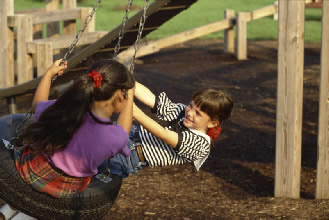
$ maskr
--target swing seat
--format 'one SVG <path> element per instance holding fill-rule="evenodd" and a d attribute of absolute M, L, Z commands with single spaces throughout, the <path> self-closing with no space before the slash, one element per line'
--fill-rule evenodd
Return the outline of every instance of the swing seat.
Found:
<path fill-rule="evenodd" d="M 118 195 L 122 182 L 122 177 L 115 175 L 111 176 L 112 180 L 110 183 L 105 183 L 94 177 L 86 189 L 72 198 L 62 199 L 55 198 L 45 193 L 38 192 L 24 182 L 16 169 L 13 155 L 13 151 L 6 148 L 2 140 L 2 139 L 11 140 L 11 138 L 16 136 L 16 127 L 21 124 L 25 114 L 13 114 L 0 117 L 0 198 L 13 207 L 21 211 L 22 212 L 38 219 L 99 219 L 105 216 L 112 206 Z"/>

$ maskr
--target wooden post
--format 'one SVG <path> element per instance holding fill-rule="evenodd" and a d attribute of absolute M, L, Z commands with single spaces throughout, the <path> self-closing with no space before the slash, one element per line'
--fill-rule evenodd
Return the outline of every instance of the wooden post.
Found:
<path fill-rule="evenodd" d="M 14 84 L 14 33 L 13 29 L 8 27 L 7 22 L 7 17 L 14 14 L 13 4 L 13 0 L 2 0 L 0 3 L 0 30 L 1 28 L 0 35 L 0 64 L 1 68 L 0 79 L 0 86 L 1 88 L 13 86 Z"/>
<path fill-rule="evenodd" d="M 91 13 L 92 9 L 93 8 L 81 8 L 81 24 L 82 26 L 87 16 Z M 85 30 L 85 32 L 94 32 L 95 30 L 95 24 L 96 12 L 93 16 L 92 20 L 89 23 Z"/>
<path fill-rule="evenodd" d="M 17 112 L 16 98 L 14 97 L 11 97 L 7 98 L 7 105 L 9 114 L 16 114 Z"/>
<path fill-rule="evenodd" d="M 22 15 L 16 15 L 17 21 L 17 83 L 20 84 L 28 81 L 32 79 L 33 79 L 33 70 L 32 57 L 31 55 L 27 53 L 27 49 L 26 44 L 27 42 L 32 41 L 33 35 L 33 29 L 32 18 L 31 16 L 20 14 Z"/>
<path fill-rule="evenodd" d="M 236 52 L 236 56 L 238 60 L 246 60 L 247 58 L 247 17 L 247 13 L 245 12 L 239 12 L 237 16 L 237 22 L 236 20 L 237 25 L 237 29 Z"/>
<path fill-rule="evenodd" d="M 74 21 L 64 21 L 64 26 L 63 33 L 64 35 L 68 35 L 75 34 L 76 32 L 76 20 L 72 20 Z M 66 9 L 76 8 L 76 0 L 63 0 L 63 7 L 64 11 Z"/>
<path fill-rule="evenodd" d="M 234 29 L 233 20 L 231 20 L 230 24 L 233 26 L 229 27 L 231 28 L 225 29 L 224 34 L 224 52 L 229 53 L 233 53 L 235 52 L 235 48 Z M 233 10 L 228 9 L 224 11 L 224 17 L 225 19 L 229 19 L 235 17 L 235 11 Z"/>
<path fill-rule="evenodd" d="M 320 92 L 320 102 L 319 112 L 318 145 L 318 151 L 316 191 L 316 199 L 329 199 L 329 135 L 329 66 L 328 62 L 329 52 L 329 1 L 323 1 L 322 10 L 322 38 L 321 61 L 321 69 Z"/>
<path fill-rule="evenodd" d="M 54 23 L 49 23 L 47 26 L 47 37 L 54 37 L 59 35 L 59 22 L 52 22 Z M 59 0 L 46 0 L 46 9 L 47 11 L 58 10 L 59 8 Z"/>
<path fill-rule="evenodd" d="M 278 20 L 278 13 L 276 12 L 273 16 L 274 21 L 275 20 Z M 277 7 L 278 7 L 278 1 L 275 1 L 274 5 Z"/>
<path fill-rule="evenodd" d="M 300 194 L 301 151 L 302 115 L 303 89 L 304 44 L 304 30 L 305 8 L 305 1 L 279 0 L 279 22 L 278 55 L 278 78 L 277 101 L 276 147 L 275 182 L 275 196 L 280 197 L 299 198 Z"/>
<path fill-rule="evenodd" d="M 51 42 L 41 42 L 36 44 L 36 57 L 38 57 L 37 62 L 37 76 L 42 76 L 50 66 L 53 62 L 53 47 Z"/>

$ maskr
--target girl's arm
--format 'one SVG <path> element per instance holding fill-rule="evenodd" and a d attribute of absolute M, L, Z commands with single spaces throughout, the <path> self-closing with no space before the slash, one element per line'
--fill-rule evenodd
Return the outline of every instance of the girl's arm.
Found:
<path fill-rule="evenodd" d="M 57 75 L 61 76 L 66 68 L 67 68 L 67 62 L 64 62 L 64 65 L 60 65 L 62 59 L 55 61 L 48 69 L 46 72 L 43 76 L 36 90 L 32 103 L 32 111 L 34 114 L 38 103 L 41 101 L 47 101 L 49 96 L 49 92 L 51 85 L 51 81 L 53 77 Z"/>
<path fill-rule="evenodd" d="M 144 128 L 150 132 L 155 136 L 163 141 L 173 148 L 176 148 L 178 141 L 178 135 L 175 131 L 168 130 L 163 127 L 151 118 L 148 116 L 140 109 L 134 104 L 133 109 L 133 116 Z"/>
<path fill-rule="evenodd" d="M 140 101 L 151 108 L 153 108 L 155 104 L 156 97 L 148 88 L 141 84 L 137 82 L 136 83 L 135 97 Z"/>
<path fill-rule="evenodd" d="M 127 95 L 128 95 L 127 99 L 128 98 L 126 105 L 122 111 L 121 111 L 117 121 L 117 124 L 120 124 L 128 134 L 130 133 L 131 125 L 132 125 L 133 109 L 133 101 L 135 88 L 128 90 Z"/>

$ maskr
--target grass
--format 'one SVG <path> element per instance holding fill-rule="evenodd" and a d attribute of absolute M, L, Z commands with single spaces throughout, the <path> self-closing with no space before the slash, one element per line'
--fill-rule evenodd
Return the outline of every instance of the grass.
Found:
<path fill-rule="evenodd" d="M 249 11 L 273 4 L 275 0 L 228 0 L 200 0 L 187 10 L 181 13 L 163 25 L 157 30 L 148 35 L 146 39 L 159 39 L 168 36 L 213 22 L 223 19 L 225 9 L 234 9 L 236 12 Z M 117 0 L 103 0 L 101 5 L 97 11 L 96 16 L 96 30 L 111 30 L 120 24 L 123 18 L 125 11 L 123 10 L 117 10 L 120 6 L 124 8 L 127 1 Z M 277 30 L 278 21 L 274 20 L 272 16 L 268 17 L 248 23 L 247 31 L 248 31 L 248 40 L 276 40 L 278 35 Z M 317 43 L 321 42 L 321 19 L 322 9 L 308 9 L 307 7 L 305 15 L 305 41 L 308 42 Z M 15 10 L 21 10 L 36 7 L 45 7 L 44 1 L 40 0 L 15 0 Z M 93 7 L 95 0 L 83 0 L 77 6 L 88 7 Z M 203 38 L 223 38 L 223 31 L 205 36 Z M 141 6 L 143 5 L 143 0 L 135 0 L 134 4 Z M 132 11 L 130 17 L 135 11 Z"/>

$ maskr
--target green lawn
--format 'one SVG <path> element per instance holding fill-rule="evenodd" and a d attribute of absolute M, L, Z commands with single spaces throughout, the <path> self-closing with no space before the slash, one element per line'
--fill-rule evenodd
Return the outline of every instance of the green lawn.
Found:
<path fill-rule="evenodd" d="M 148 35 L 146 39 L 158 39 L 213 22 L 223 19 L 225 9 L 233 9 L 237 12 L 248 12 L 274 3 L 274 0 L 204 0 L 200 0 L 187 10 L 178 15 L 163 25 L 157 30 Z M 125 11 L 117 9 L 121 7 L 120 6 L 124 8 L 127 1 L 119 0 L 103 0 L 96 14 L 96 30 L 110 30 L 117 26 L 121 23 Z M 277 28 L 278 22 L 274 20 L 272 16 L 257 20 L 248 23 L 248 40 L 256 40 L 277 39 Z M 321 42 L 321 9 L 306 9 L 305 21 L 305 42 Z M 44 1 L 40 0 L 15 0 L 15 10 L 19 10 L 37 7 L 45 7 Z M 95 0 L 83 0 L 77 6 L 90 7 L 94 6 Z M 223 38 L 223 32 L 218 32 L 204 37 L 206 38 Z M 135 4 L 141 6 L 143 5 L 143 0 L 134 0 Z M 132 10 L 131 15 L 136 12 Z"/>

